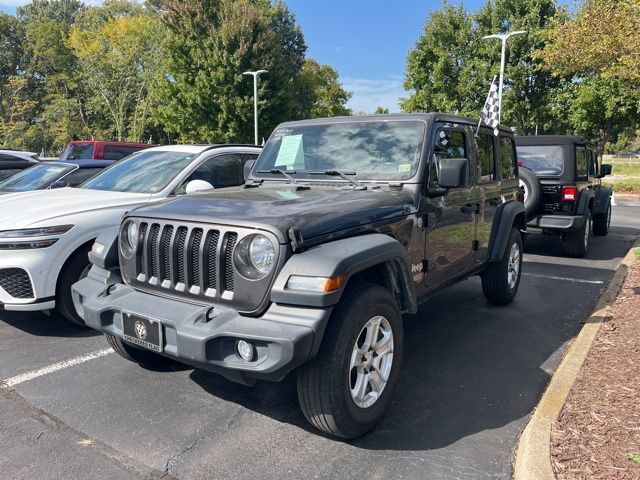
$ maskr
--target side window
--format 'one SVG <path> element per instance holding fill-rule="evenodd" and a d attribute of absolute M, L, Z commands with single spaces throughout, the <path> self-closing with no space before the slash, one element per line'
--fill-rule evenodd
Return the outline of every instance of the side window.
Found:
<path fill-rule="evenodd" d="M 208 182 L 215 188 L 221 188 L 240 185 L 244 182 L 243 171 L 243 165 L 248 156 L 241 154 L 224 154 L 212 157 L 206 160 L 189 175 L 176 190 L 176 194 L 184 194 L 186 191 L 186 185 L 193 180 L 203 180 Z"/>
<path fill-rule="evenodd" d="M 141 149 L 140 147 L 127 146 L 113 145 L 106 145 L 104 148 L 104 160 L 119 160 Z"/>
<path fill-rule="evenodd" d="M 501 179 L 511 179 L 516 177 L 517 168 L 516 153 L 515 145 L 513 139 L 509 137 L 500 136 L 500 163 Z"/>
<path fill-rule="evenodd" d="M 588 172 L 587 157 L 587 151 L 585 147 L 578 146 L 576 149 L 576 172 L 578 177 L 586 177 Z"/>
<path fill-rule="evenodd" d="M 597 170 L 598 172 L 597 163 L 597 157 L 594 151 L 593 150 L 589 150 L 589 177 L 593 177 L 597 176 Z"/>
<path fill-rule="evenodd" d="M 8 154 L 0 154 L 0 160 L 5 161 L 11 161 L 28 163 L 29 162 L 25 159 L 20 157 Z"/>
<path fill-rule="evenodd" d="M 434 144 L 431 164 L 430 183 L 433 187 L 438 185 L 438 179 L 439 163 L 442 159 L 451 158 L 468 158 L 466 145 L 465 132 L 443 128 L 437 130 Z"/>
<path fill-rule="evenodd" d="M 475 137 L 477 152 L 479 175 L 479 183 L 484 183 L 493 181 L 495 178 L 495 150 L 493 138 L 493 135 L 482 133 Z"/>
<path fill-rule="evenodd" d="M 79 168 L 71 172 L 62 178 L 62 181 L 67 182 L 69 186 L 74 187 L 79 185 L 83 182 L 99 172 L 102 171 L 102 168 L 95 168 Z"/>

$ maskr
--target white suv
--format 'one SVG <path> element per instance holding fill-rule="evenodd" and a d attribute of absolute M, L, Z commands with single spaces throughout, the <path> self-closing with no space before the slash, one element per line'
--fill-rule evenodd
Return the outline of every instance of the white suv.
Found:
<path fill-rule="evenodd" d="M 245 146 L 207 146 L 176 145 L 150 148 L 133 154 L 109 167 L 77 188 L 66 188 L 18 193 L 0 198 L 0 300 L 4 309 L 27 311 L 57 309 L 68 320 L 78 323 L 83 323 L 73 307 L 70 286 L 86 274 L 90 266 L 87 255 L 97 235 L 106 228 L 117 226 L 125 212 L 140 205 L 168 197 L 210 188 L 220 188 L 242 184 L 244 180 L 243 169 L 246 163 L 257 158 L 261 148 Z"/>

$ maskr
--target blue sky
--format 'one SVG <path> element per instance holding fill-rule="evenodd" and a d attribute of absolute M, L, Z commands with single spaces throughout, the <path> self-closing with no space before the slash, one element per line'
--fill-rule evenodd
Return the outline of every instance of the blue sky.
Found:
<path fill-rule="evenodd" d="M 285 0 L 291 11 L 295 14 L 304 34 L 308 47 L 308 55 L 323 63 L 329 64 L 336 68 L 346 89 L 354 94 L 348 105 L 354 110 L 372 112 L 379 105 L 394 111 L 398 110 L 398 98 L 406 95 L 402 87 L 407 52 L 415 45 L 429 12 L 440 8 L 440 1 L 426 0 Z M 0 10 L 14 14 L 16 6 L 28 3 L 24 0 L 0 0 Z M 464 5 L 471 10 L 478 10 L 483 0 L 467 0 Z M 85 3 L 100 3 L 100 0 L 93 0 Z"/>

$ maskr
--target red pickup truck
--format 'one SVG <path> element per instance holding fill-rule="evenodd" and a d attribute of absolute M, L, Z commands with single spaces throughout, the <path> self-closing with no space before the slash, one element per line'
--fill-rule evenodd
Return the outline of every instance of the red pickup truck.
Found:
<path fill-rule="evenodd" d="M 140 143 L 118 142 L 87 140 L 85 141 L 71 141 L 64 149 L 60 157 L 61 161 L 84 159 L 107 160 L 119 160 L 137 151 L 155 146 L 152 144 Z"/>

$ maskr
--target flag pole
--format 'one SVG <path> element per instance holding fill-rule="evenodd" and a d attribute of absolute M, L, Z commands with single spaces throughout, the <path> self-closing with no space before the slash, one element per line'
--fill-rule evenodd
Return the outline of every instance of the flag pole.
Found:
<path fill-rule="evenodd" d="M 489 93 L 488 94 L 482 109 L 480 117 L 476 131 L 475 136 L 478 136 L 479 130 L 480 127 L 483 119 L 482 114 L 483 111 L 486 106 L 488 101 L 491 94 L 491 88 L 494 84 L 496 80 L 497 76 L 498 75 L 494 75 L 494 77 L 490 85 Z"/>

